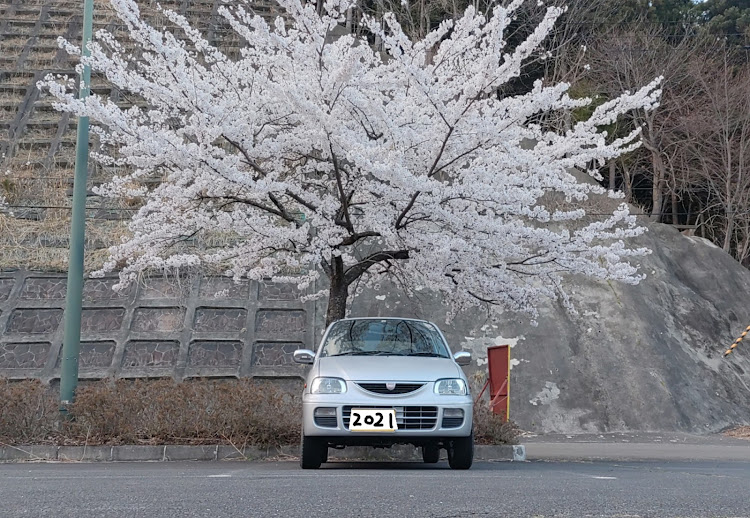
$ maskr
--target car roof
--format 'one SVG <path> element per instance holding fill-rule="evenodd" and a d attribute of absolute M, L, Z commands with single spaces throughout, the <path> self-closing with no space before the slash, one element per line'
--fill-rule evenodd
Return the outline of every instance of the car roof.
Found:
<path fill-rule="evenodd" d="M 406 317 L 389 316 L 387 317 L 349 317 L 337 320 L 337 321 L 347 321 L 370 320 L 405 320 L 433 324 L 432 322 L 426 320 Z"/>

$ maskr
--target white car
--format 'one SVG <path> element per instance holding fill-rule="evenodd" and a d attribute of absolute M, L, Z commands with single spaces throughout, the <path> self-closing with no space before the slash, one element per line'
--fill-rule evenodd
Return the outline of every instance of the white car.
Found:
<path fill-rule="evenodd" d="M 304 386 L 301 468 L 314 470 L 327 461 L 328 449 L 357 445 L 388 447 L 394 444 L 411 444 L 421 447 L 424 463 L 438 463 L 441 448 L 446 449 L 450 467 L 456 469 L 468 469 L 472 465 L 474 450 L 472 419 L 473 404 L 467 379 L 460 366 L 470 363 L 471 355 L 466 352 L 451 353 L 443 335 L 435 324 L 426 321 L 402 318 L 353 318 L 336 321 L 326 330 L 317 353 L 303 349 L 295 351 L 294 360 L 299 363 L 312 364 Z"/>

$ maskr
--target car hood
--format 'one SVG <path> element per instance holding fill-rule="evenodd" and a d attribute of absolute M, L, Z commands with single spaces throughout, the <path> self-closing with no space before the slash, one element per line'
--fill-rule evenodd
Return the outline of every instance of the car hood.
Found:
<path fill-rule="evenodd" d="M 442 378 L 452 378 L 461 377 L 461 371 L 457 364 L 449 358 L 389 356 L 347 356 L 343 357 L 323 357 L 318 359 L 318 376 L 335 377 L 353 381 L 432 381 Z"/>

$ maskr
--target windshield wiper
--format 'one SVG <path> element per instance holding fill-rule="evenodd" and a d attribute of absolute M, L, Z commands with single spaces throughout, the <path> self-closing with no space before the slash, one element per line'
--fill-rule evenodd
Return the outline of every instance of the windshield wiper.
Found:
<path fill-rule="evenodd" d="M 332 357 L 337 356 L 351 355 L 372 356 L 404 356 L 403 353 L 390 352 L 384 351 L 364 351 L 358 350 L 356 351 L 349 351 L 333 355 L 328 355 Z"/>
<path fill-rule="evenodd" d="M 406 356 L 419 356 L 434 357 L 438 357 L 445 358 L 447 357 L 443 355 L 438 353 L 432 352 L 412 352 L 414 353 L 410 353 Z"/>

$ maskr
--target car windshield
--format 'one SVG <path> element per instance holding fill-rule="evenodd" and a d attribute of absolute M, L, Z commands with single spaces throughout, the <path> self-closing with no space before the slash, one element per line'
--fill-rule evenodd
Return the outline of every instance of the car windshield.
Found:
<path fill-rule="evenodd" d="M 395 355 L 404 356 L 449 357 L 449 352 L 440 334 L 434 325 L 426 322 L 396 319 L 373 319 L 371 320 L 344 320 L 334 323 L 328 334 L 322 347 L 321 356 L 358 356 L 375 355 L 386 356 Z"/>

